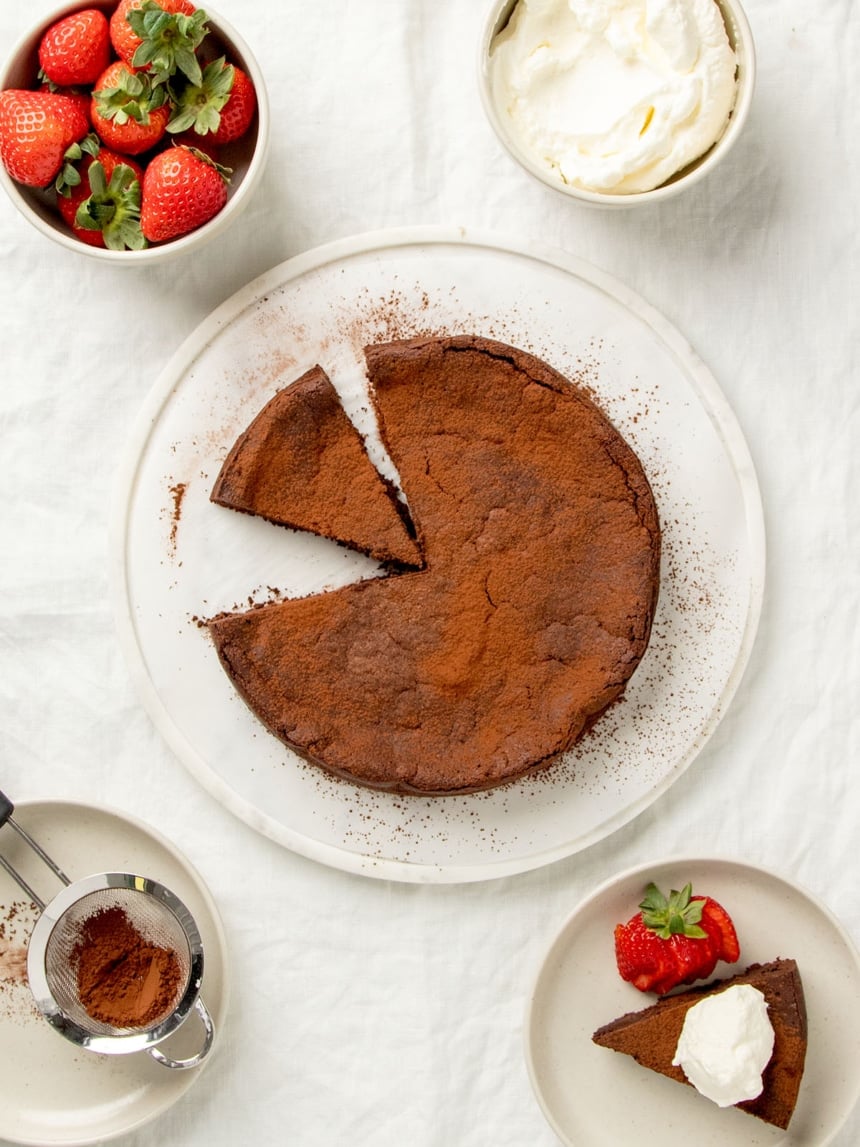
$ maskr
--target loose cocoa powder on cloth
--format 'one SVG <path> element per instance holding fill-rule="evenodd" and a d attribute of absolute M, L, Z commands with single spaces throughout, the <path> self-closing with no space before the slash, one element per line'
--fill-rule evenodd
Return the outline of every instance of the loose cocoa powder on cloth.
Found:
<path fill-rule="evenodd" d="M 176 952 L 151 943 L 137 930 L 121 907 L 110 907 L 96 912 L 83 923 L 80 938 L 71 955 L 76 969 L 79 998 L 86 1012 L 94 1019 L 117 1028 L 143 1029 L 153 1026 L 172 1011 L 183 986 L 179 956 Z"/>
<path fill-rule="evenodd" d="M 35 910 L 35 905 L 26 901 L 16 901 L 8 905 L 0 905 L 0 991 L 5 983 L 16 984 L 27 984 L 27 945 L 28 933 L 32 926 L 32 914 Z"/>

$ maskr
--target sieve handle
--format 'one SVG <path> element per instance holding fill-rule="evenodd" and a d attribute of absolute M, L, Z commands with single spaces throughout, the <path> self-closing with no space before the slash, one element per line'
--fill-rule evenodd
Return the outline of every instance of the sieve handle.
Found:
<path fill-rule="evenodd" d="M 24 892 L 40 910 L 44 910 L 45 904 L 20 874 L 4 856 L 0 854 L 0 865 L 15 881 Z M 26 839 L 30 843 L 29 838 L 11 817 L 14 810 L 14 803 L 0 790 L 0 828 L 7 824 Z"/>
<path fill-rule="evenodd" d="M 184 1059 L 175 1059 L 162 1052 L 158 1046 L 153 1046 L 145 1050 L 158 1063 L 168 1068 L 178 1070 L 187 1069 L 195 1067 L 205 1058 L 211 1048 L 214 1036 L 214 1023 L 201 998 L 197 997 L 194 1007 L 202 1023 L 204 1031 L 204 1042 L 200 1050 L 192 1056 Z"/>
<path fill-rule="evenodd" d="M 7 823 L 20 836 L 29 847 L 60 880 L 66 886 L 70 885 L 70 880 L 33 837 L 11 817 L 14 807 L 13 802 L 0 790 L 0 829 Z M 0 864 L 16 881 L 25 892 L 42 911 L 45 907 L 45 903 L 24 880 L 20 875 L 4 857 L 0 856 Z"/>

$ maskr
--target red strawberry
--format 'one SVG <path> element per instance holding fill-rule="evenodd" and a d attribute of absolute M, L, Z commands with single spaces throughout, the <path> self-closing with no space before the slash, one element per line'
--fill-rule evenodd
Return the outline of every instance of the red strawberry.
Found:
<path fill-rule="evenodd" d="M 640 913 L 624 925 L 618 924 L 615 929 L 615 945 L 618 970 L 623 979 L 634 984 L 640 991 L 659 990 L 658 985 L 671 980 L 675 976 L 676 966 L 671 951 L 642 920 Z"/>
<path fill-rule="evenodd" d="M 65 152 L 71 144 L 83 138 L 90 129 L 89 121 L 79 102 L 70 97 L 47 92 L 8 89 L 0 94 L 0 158 L 12 178 L 18 182 L 32 187 L 46 187 L 55 179 L 63 164 Z"/>
<path fill-rule="evenodd" d="M 736 931 L 729 915 L 721 905 L 710 897 L 705 897 L 701 922 L 701 926 L 707 931 L 716 950 L 718 959 L 730 963 L 736 962 L 740 956 L 740 949 Z"/>
<path fill-rule="evenodd" d="M 110 20 L 110 36 L 116 54 L 127 64 L 137 67 L 152 67 L 159 80 L 167 79 L 177 70 L 184 71 L 190 66 L 192 80 L 199 83 L 199 69 L 194 54 L 208 30 L 205 13 L 188 0 L 121 0 Z"/>
<path fill-rule="evenodd" d="M 49 27 L 42 37 L 38 51 L 41 74 L 54 85 L 67 86 L 93 84 L 110 62 L 110 45 L 108 20 L 100 10 L 90 8 L 74 13 L 58 21 Z"/>
<path fill-rule="evenodd" d="M 91 102 L 91 117 L 94 128 L 108 147 L 127 155 L 138 155 L 152 148 L 163 138 L 171 110 L 166 102 L 166 93 L 163 87 L 153 85 L 147 76 L 127 67 L 123 62 L 117 61 L 105 70 L 95 84 Z"/>
<path fill-rule="evenodd" d="M 245 72 L 233 64 L 234 81 L 230 96 L 221 113 L 220 125 L 212 135 L 212 142 L 221 145 L 233 142 L 243 136 L 249 130 L 256 108 L 256 94 L 252 82 Z"/>
<path fill-rule="evenodd" d="M 661 996 L 678 985 L 709 977 L 719 959 L 735 962 L 740 954 L 736 934 L 730 918 L 722 906 L 709 897 L 692 897 L 689 883 L 680 892 L 672 890 L 668 900 L 652 882 L 647 888 L 645 897 L 639 906 L 641 910 L 624 925 L 617 925 L 614 932 L 617 967 L 622 978 L 642 991 L 652 991 Z"/>
<path fill-rule="evenodd" d="M 48 81 L 42 83 L 37 90 L 57 94 L 63 95 L 77 103 L 87 118 L 89 120 L 91 93 L 89 89 L 84 90 L 73 87 L 59 87 Z"/>
<path fill-rule="evenodd" d="M 167 128 L 173 132 L 185 132 L 190 130 L 203 140 L 216 145 L 224 145 L 240 138 L 250 127 L 256 108 L 256 94 L 251 80 L 241 68 L 227 64 L 222 56 L 205 67 L 200 85 L 188 83 L 176 93 L 174 114 Z"/>
<path fill-rule="evenodd" d="M 134 160 L 100 146 L 96 136 L 90 136 L 84 145 L 85 151 L 76 171 L 80 181 L 75 186 L 62 188 L 57 200 L 60 213 L 77 238 L 91 246 L 120 250 L 143 248 L 145 244 L 140 227 L 139 216 L 143 170 Z"/>
<path fill-rule="evenodd" d="M 211 140 L 211 136 L 201 136 L 192 130 L 173 135 L 172 142 L 176 145 L 187 146 L 199 151 L 213 162 L 220 164 L 221 158 L 220 150 Z"/>
<path fill-rule="evenodd" d="M 195 149 L 177 145 L 160 153 L 150 161 L 144 175 L 141 220 L 143 233 L 149 242 L 160 242 L 180 236 L 194 230 L 204 224 L 222 209 L 227 199 L 226 169 L 219 167 Z"/>
<path fill-rule="evenodd" d="M 669 948 L 674 965 L 674 973 L 669 979 L 668 986 L 661 986 L 662 993 L 680 983 L 691 983 L 697 979 L 710 975 L 716 963 L 717 955 L 710 934 L 703 928 L 703 937 L 697 938 L 682 934 L 672 935 L 664 942 Z"/>

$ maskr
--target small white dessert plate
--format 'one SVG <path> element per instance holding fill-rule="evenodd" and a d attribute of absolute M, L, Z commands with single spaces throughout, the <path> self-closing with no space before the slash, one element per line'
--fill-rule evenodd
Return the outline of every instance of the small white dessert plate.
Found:
<path fill-rule="evenodd" d="M 770 871 L 725 859 L 678 858 L 641 865 L 608 880 L 571 914 L 552 943 L 538 973 L 528 1001 L 525 1023 L 525 1055 L 534 1092 L 550 1125 L 567 1147 L 651 1147 L 759 1147 L 825 1145 L 833 1140 L 860 1096 L 860 955 L 838 921 L 806 891 Z M 729 976 L 755 962 L 794 957 L 802 974 L 809 1024 L 807 1059 L 798 1101 L 789 1129 L 784 1132 L 734 1108 L 721 1109 L 689 1088 L 639 1066 L 632 1058 L 592 1044 L 592 1032 L 619 1016 L 656 1002 L 620 979 L 615 966 L 613 928 L 633 916 L 649 880 L 664 890 L 681 887 L 691 880 L 694 892 L 714 896 L 732 916 L 742 948 L 738 965 L 718 964 L 714 976 Z"/>
<path fill-rule="evenodd" d="M 108 1057 L 77 1048 L 52 1030 L 36 1009 L 27 983 L 22 958 L 36 914 L 10 876 L 0 873 L 0 1138 L 18 1143 L 69 1146 L 106 1140 L 131 1132 L 166 1110 L 192 1087 L 204 1065 L 185 1071 L 170 1071 L 143 1053 Z M 193 914 L 203 939 L 205 962 L 202 995 L 215 1023 L 216 1041 L 226 1013 L 228 998 L 225 940 L 217 909 L 202 879 L 175 847 L 148 826 L 123 814 L 72 802 L 16 802 L 15 818 L 72 879 L 111 868 L 155 877 L 177 894 Z M 0 837 L 3 854 L 29 881 L 36 892 L 52 895 L 60 886 L 11 829 L 6 828 Z M 169 1041 L 172 1051 L 186 1038 L 185 1027 Z M 200 1033 L 187 1032 L 189 1041 Z"/>

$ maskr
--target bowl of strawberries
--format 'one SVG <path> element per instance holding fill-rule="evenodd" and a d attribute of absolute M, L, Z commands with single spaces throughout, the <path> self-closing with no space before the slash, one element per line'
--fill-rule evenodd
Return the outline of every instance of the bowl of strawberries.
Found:
<path fill-rule="evenodd" d="M 266 92 L 259 66 L 245 42 L 223 18 L 189 0 L 77 0 L 54 11 L 20 41 L 0 75 L 0 180 L 21 214 L 45 235 L 72 250 L 124 265 L 142 265 L 194 249 L 223 231 L 238 216 L 261 178 L 267 152 L 269 116 Z"/>

